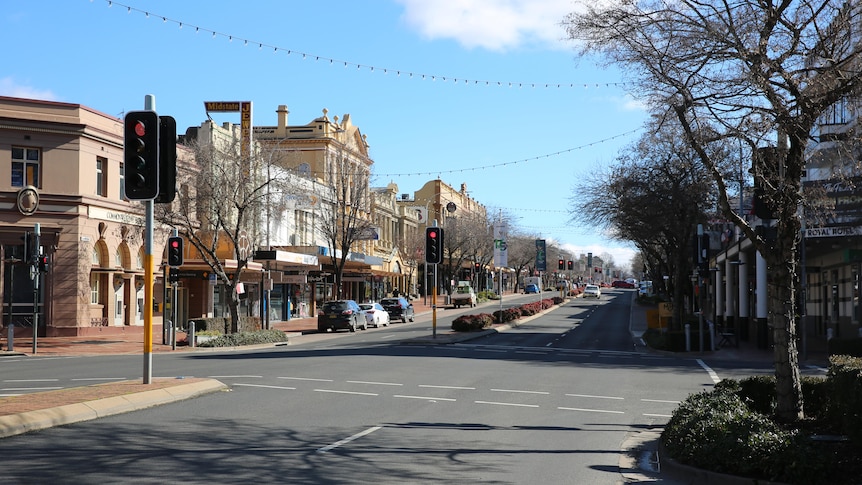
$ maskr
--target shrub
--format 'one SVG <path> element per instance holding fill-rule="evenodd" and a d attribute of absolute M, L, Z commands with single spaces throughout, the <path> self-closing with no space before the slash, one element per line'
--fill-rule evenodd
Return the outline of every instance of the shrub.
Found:
<path fill-rule="evenodd" d="M 476 331 L 491 327 L 495 321 L 493 316 L 486 313 L 475 315 L 463 315 L 458 317 L 452 322 L 451 327 L 453 331 L 462 332 Z"/>
<path fill-rule="evenodd" d="M 489 290 L 483 290 L 477 294 L 477 300 L 480 301 L 495 300 L 499 300 L 500 296 L 493 291 Z"/>
<path fill-rule="evenodd" d="M 681 404 L 669 421 L 662 435 L 665 448 L 670 456 L 686 464 L 713 471 L 761 479 L 785 481 L 789 483 L 813 483 L 822 478 L 829 465 L 828 460 L 811 458 L 811 443 L 796 430 L 785 430 L 766 416 L 750 409 L 734 389 L 740 389 L 744 386 L 728 383 L 713 390 L 692 395 Z M 753 388 L 759 388 L 763 383 L 748 384 Z"/>
<path fill-rule="evenodd" d="M 497 310 L 493 312 L 494 323 L 504 323 L 512 321 L 521 318 L 521 312 L 518 307 L 514 307 L 501 310 Z"/>
<path fill-rule="evenodd" d="M 288 341 L 288 337 L 283 331 L 277 330 L 263 330 L 251 332 L 242 332 L 220 336 L 214 339 L 203 342 L 198 346 L 202 347 L 230 347 L 259 344 L 284 342 Z"/>

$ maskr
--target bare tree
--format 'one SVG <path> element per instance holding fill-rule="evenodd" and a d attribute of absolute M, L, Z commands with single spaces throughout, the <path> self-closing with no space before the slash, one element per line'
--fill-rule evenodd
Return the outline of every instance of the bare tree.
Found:
<path fill-rule="evenodd" d="M 239 328 L 239 299 L 237 288 L 256 248 L 261 245 L 258 229 L 265 223 L 261 219 L 266 206 L 279 207 L 289 190 L 286 171 L 272 164 L 273 157 L 259 151 L 243 157 L 236 140 L 222 143 L 199 139 L 187 144 L 193 155 L 178 165 L 176 199 L 170 204 L 156 204 L 155 219 L 165 225 L 176 229 L 194 248 L 199 256 L 212 270 L 218 281 L 224 286 L 230 315 L 230 332 L 237 332 Z M 226 250 L 232 252 L 232 258 L 225 258 Z"/>
<path fill-rule="evenodd" d="M 686 308 L 682 303 L 690 288 L 689 276 L 693 267 L 691 252 L 686 250 L 694 242 L 696 226 L 707 219 L 706 214 L 716 207 L 714 184 L 696 153 L 689 148 L 676 123 L 666 123 L 645 134 L 629 149 L 620 153 L 615 164 L 605 173 L 599 173 L 577 185 L 572 199 L 572 218 L 586 224 L 604 226 L 618 239 L 632 241 L 649 260 L 655 287 L 671 296 L 675 310 L 673 328 L 681 328 Z M 713 154 L 717 164 L 722 162 L 722 154 Z M 663 276 L 669 276 L 666 288 Z"/>
<path fill-rule="evenodd" d="M 361 241 L 373 239 L 373 228 L 370 217 L 372 203 L 369 185 L 370 171 L 344 144 L 338 144 L 335 150 L 327 151 L 322 186 L 326 193 L 322 195 L 322 200 L 327 201 L 321 214 L 320 229 L 323 236 L 328 241 L 330 252 L 335 270 L 335 285 L 336 299 L 341 299 L 343 295 L 342 282 L 345 268 L 352 249 Z"/>
<path fill-rule="evenodd" d="M 647 95 L 648 103 L 657 114 L 677 121 L 684 130 L 686 141 L 698 155 L 719 189 L 719 203 L 724 215 L 741 229 L 765 259 L 771 276 L 769 287 L 769 312 L 773 329 L 775 371 L 777 382 L 777 417 L 790 422 L 804 417 L 797 347 L 795 302 L 797 298 L 801 218 L 799 209 L 805 202 L 801 181 L 809 137 L 823 111 L 860 87 L 860 40 L 857 27 L 862 23 L 862 8 L 858 2 L 843 0 L 809 0 L 769 2 L 739 2 L 676 0 L 627 1 L 623 2 L 582 3 L 581 10 L 566 17 L 566 24 L 570 38 L 582 41 L 581 55 L 596 53 L 632 74 L 632 91 Z M 776 154 L 753 166 L 754 181 L 775 218 L 775 237 L 767 238 L 730 206 L 727 193 L 729 183 L 707 148 L 714 143 L 724 143 L 733 139 L 752 153 L 772 145 Z"/>

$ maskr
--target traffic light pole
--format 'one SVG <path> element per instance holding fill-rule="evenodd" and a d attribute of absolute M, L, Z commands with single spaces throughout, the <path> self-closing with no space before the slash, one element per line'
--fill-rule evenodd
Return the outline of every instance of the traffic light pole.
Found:
<path fill-rule="evenodd" d="M 154 215 L 154 200 L 145 200 L 145 233 L 144 242 L 145 246 L 144 303 L 144 325 L 143 376 L 142 380 L 143 384 L 150 384 L 152 380 L 152 356 L 153 340 L 152 336 L 153 326 L 153 237 Z M 155 111 L 156 104 L 154 95 L 145 95 L 145 110 Z"/>
<path fill-rule="evenodd" d="M 36 355 L 38 345 L 39 311 L 38 307 L 39 299 L 39 284 L 41 275 L 38 266 L 38 262 L 37 258 L 40 254 L 40 238 L 41 234 L 40 227 L 40 223 L 34 224 L 31 254 L 27 256 L 29 260 L 30 275 L 33 281 L 33 329 L 32 354 Z"/>

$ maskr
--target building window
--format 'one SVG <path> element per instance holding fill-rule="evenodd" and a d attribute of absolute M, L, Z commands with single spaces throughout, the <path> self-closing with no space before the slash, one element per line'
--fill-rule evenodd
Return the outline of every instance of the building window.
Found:
<path fill-rule="evenodd" d="M 105 173 L 104 173 L 107 167 L 107 159 L 103 157 L 97 157 L 96 164 L 96 195 L 104 197 L 108 196 L 107 195 L 107 190 Z"/>
<path fill-rule="evenodd" d="M 119 180 L 120 184 L 119 188 L 120 194 L 120 200 L 126 200 L 125 187 L 125 170 L 124 163 L 120 161 L 119 168 Z"/>
<path fill-rule="evenodd" d="M 39 188 L 39 176 L 41 155 L 39 149 L 20 147 L 12 147 L 12 165 L 11 178 L 12 186 L 21 187 L 30 185 Z"/>
<path fill-rule="evenodd" d="M 90 279 L 90 294 L 91 298 L 90 303 L 93 304 L 99 304 L 101 300 L 100 295 L 100 273 L 92 272 Z"/>

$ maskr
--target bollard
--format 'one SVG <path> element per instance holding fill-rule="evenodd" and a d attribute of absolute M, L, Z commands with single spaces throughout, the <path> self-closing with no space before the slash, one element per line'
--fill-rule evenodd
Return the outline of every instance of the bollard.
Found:
<path fill-rule="evenodd" d="M 708 329 L 710 337 L 710 339 L 711 351 L 715 351 L 715 337 L 714 324 L 713 322 L 708 320 Z"/>
<path fill-rule="evenodd" d="M 189 321 L 187 325 L 188 329 L 187 335 L 188 345 L 191 347 L 195 347 L 195 324 L 193 321 Z"/>
<path fill-rule="evenodd" d="M 14 323 L 10 323 L 8 327 L 7 328 L 7 350 L 11 352 L 12 351 L 14 351 Z"/>
<path fill-rule="evenodd" d="M 690 330 L 690 324 L 685 324 L 685 340 L 686 352 L 690 352 L 691 350 L 691 346 L 690 337 L 691 339 Z"/>

